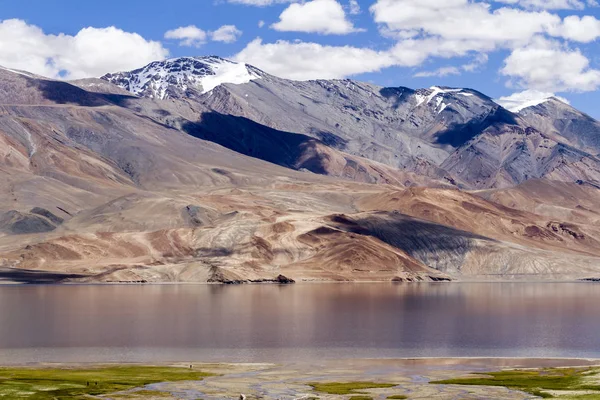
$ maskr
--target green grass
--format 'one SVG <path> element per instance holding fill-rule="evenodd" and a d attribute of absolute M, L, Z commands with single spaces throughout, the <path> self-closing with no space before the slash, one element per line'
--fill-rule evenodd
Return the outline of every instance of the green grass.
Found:
<path fill-rule="evenodd" d="M 173 398 L 169 393 L 165 392 L 150 390 L 140 390 L 126 393 L 118 394 L 110 394 L 111 399 L 118 400 L 125 400 L 144 399 L 151 396 L 154 397 Z"/>
<path fill-rule="evenodd" d="M 43 369 L 21 368 L 0 368 L 0 399 L 62 400 L 83 399 L 90 395 L 94 396 L 103 395 L 145 386 L 149 384 L 162 382 L 192 380 L 199 380 L 211 374 L 184 368 L 131 366 L 83 369 Z"/>
<path fill-rule="evenodd" d="M 392 400 L 401 400 L 408 399 L 408 397 L 404 395 L 391 395 L 393 396 L 388 396 L 387 399 Z"/>
<path fill-rule="evenodd" d="M 480 377 L 444 380 L 440 381 L 432 381 L 431 384 L 447 384 L 481 386 L 500 386 L 518 390 L 543 398 L 551 398 L 555 397 L 547 391 L 598 391 L 598 394 L 571 394 L 559 395 L 558 398 L 569 399 L 596 399 L 600 400 L 600 386 L 588 384 L 588 377 L 592 377 L 598 374 L 598 370 L 589 368 L 557 368 L 555 369 L 525 370 L 518 370 L 495 372 L 480 374 Z"/>
<path fill-rule="evenodd" d="M 328 383 L 311 383 L 308 385 L 312 386 L 315 391 L 330 394 L 342 395 L 363 394 L 360 390 L 386 388 L 391 388 L 397 386 L 396 384 L 386 383 L 362 382 L 348 382 L 344 383 L 338 382 L 332 382 Z M 354 400 L 360 400 L 359 398 Z"/>

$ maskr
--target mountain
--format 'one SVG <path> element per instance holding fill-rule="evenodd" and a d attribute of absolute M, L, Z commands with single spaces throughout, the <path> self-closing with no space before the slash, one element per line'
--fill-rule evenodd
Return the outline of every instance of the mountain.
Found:
<path fill-rule="evenodd" d="M 224 83 L 239 84 L 247 83 L 260 77 L 257 70 L 245 64 L 232 62 L 215 56 L 209 57 L 187 57 L 172 59 L 160 62 L 154 62 L 142 68 L 129 72 L 124 72 L 106 75 L 101 78 L 139 96 L 157 99 L 197 98 Z"/>
<path fill-rule="evenodd" d="M 277 78 L 253 67 L 212 57 L 167 60 L 134 71 L 69 82 L 47 79 L 19 71 L 0 70 L 0 281 L 153 282 L 224 282 L 275 281 L 280 275 L 298 281 L 421 281 L 518 278 L 565 279 L 600 276 L 599 190 L 591 139 L 580 140 L 559 122 L 560 118 L 584 118 L 571 111 L 540 111 L 551 101 L 512 113 L 478 91 L 437 86 L 429 89 L 387 88 L 346 80 L 296 82 Z"/>
<path fill-rule="evenodd" d="M 600 155 L 600 122 L 585 114 L 556 98 L 550 98 L 535 105 L 523 108 L 519 111 L 519 115 L 530 125 L 541 131 L 553 136 L 564 143 L 596 156 Z"/>
<path fill-rule="evenodd" d="M 200 138 L 218 143 L 241 153 L 279 163 L 271 158 L 256 154 L 255 145 L 260 142 L 260 148 L 276 148 L 275 139 L 286 135 L 304 135 L 343 153 L 377 162 L 401 171 L 412 173 L 464 189 L 508 188 L 534 178 L 545 178 L 568 181 L 600 182 L 600 161 L 597 150 L 589 147 L 590 142 L 599 138 L 593 129 L 584 141 L 572 140 L 577 134 L 572 133 L 567 122 L 559 122 L 561 117 L 548 114 L 533 121 L 526 110 L 521 113 L 512 113 L 476 90 L 441 87 L 414 90 L 402 87 L 386 88 L 349 80 L 323 80 L 300 82 L 281 79 L 244 64 L 235 64 L 245 73 L 243 81 L 225 80 L 218 86 L 197 86 L 193 91 L 180 83 L 196 79 L 190 63 L 214 63 L 214 58 L 204 58 L 171 60 L 152 64 L 143 69 L 154 72 L 139 79 L 140 72 L 124 73 L 102 77 L 126 89 L 131 89 L 131 85 L 113 77 L 134 75 L 136 80 L 151 79 L 169 98 L 187 102 L 191 112 L 184 129 Z M 133 93 L 149 98 L 156 98 L 155 91 L 145 92 L 134 89 Z M 224 137 L 219 130 L 222 125 L 230 125 L 229 134 Z M 179 65 L 173 74 L 166 73 L 173 65 Z M 210 69 L 203 69 L 201 75 L 217 72 Z M 264 134 L 267 129 L 278 131 L 275 135 Z M 546 125 L 563 124 L 550 131 Z M 284 166 L 293 167 L 298 163 L 287 162 Z M 573 133 L 581 127 L 575 123 Z"/>

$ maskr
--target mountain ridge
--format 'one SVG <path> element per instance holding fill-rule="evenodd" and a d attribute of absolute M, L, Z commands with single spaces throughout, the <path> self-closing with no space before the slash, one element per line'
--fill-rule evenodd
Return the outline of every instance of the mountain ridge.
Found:
<path fill-rule="evenodd" d="M 0 70 L 0 242 L 0 264 L 3 280 L 13 271 L 31 270 L 76 282 L 235 282 L 272 280 L 280 275 L 299 281 L 410 281 L 450 279 L 569 279 L 600 276 L 600 238 L 596 156 L 590 152 L 595 146 L 595 123 L 588 121 L 586 134 L 578 138 L 569 119 L 585 117 L 564 105 L 548 102 L 514 115 L 475 90 L 437 86 L 428 89 L 388 88 L 348 80 L 288 81 L 261 72 L 261 77 L 241 84 L 223 83 L 204 93 L 202 84 L 193 90 L 173 88 L 168 99 L 134 95 L 101 78 L 62 82 Z"/>
<path fill-rule="evenodd" d="M 549 132 L 543 124 L 535 123 L 527 118 L 527 113 L 512 113 L 496 103 L 490 97 L 472 89 L 434 86 L 428 89 L 388 88 L 350 80 L 290 81 L 261 72 L 261 78 L 241 84 L 223 84 L 206 93 L 194 93 L 190 97 L 179 91 L 174 98 L 189 103 L 194 110 L 190 118 L 201 123 L 203 113 L 213 113 L 246 118 L 272 129 L 309 136 L 345 153 L 379 162 L 400 170 L 426 176 L 430 179 L 439 180 L 465 188 L 477 189 L 517 185 L 528 179 L 549 177 L 574 182 L 578 180 L 588 181 L 598 184 L 600 179 L 600 160 L 596 157 L 597 151 L 591 153 L 573 137 L 564 137 L 563 131 Z M 516 159 L 522 160 L 524 173 L 515 173 L 509 166 Z M 481 173 L 476 173 L 465 164 L 465 159 L 480 166 Z M 551 151 L 540 151 L 537 147 L 540 142 Z M 591 135 L 596 137 L 600 131 L 596 126 Z M 505 146 L 506 150 L 498 150 L 498 146 Z"/>

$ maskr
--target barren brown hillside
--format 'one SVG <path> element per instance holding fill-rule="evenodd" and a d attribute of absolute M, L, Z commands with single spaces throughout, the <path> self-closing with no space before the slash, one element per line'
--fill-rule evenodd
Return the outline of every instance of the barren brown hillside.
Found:
<path fill-rule="evenodd" d="M 93 92 L 84 89 L 95 80 L 78 82 L 81 87 L 0 69 L 0 282 L 231 282 L 272 281 L 281 276 L 298 281 L 408 281 L 462 279 L 568 279 L 600 276 L 600 190 L 591 185 L 535 179 L 507 189 L 468 191 L 450 177 L 435 173 L 420 175 L 417 168 L 403 169 L 334 146 L 326 136 L 320 139 L 267 126 L 247 118 L 227 116 L 214 119 L 209 125 L 194 120 L 203 106 L 181 99 L 160 101 L 129 96 L 106 81 Z"/>

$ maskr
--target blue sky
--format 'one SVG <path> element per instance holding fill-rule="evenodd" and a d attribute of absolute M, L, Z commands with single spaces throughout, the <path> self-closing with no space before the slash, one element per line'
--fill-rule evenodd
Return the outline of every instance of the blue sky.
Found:
<path fill-rule="evenodd" d="M 359 0 L 190 0 L 171 2 L 160 0 L 52 0 L 0 0 L 0 65 L 27 70 L 47 76 L 77 78 L 139 67 L 156 58 L 213 54 L 245 61 L 276 75 L 299 79 L 351 77 L 385 86 L 427 87 L 437 85 L 475 88 L 495 98 L 526 92 L 520 98 L 556 93 L 592 116 L 600 119 L 600 46 L 600 8 L 595 0 Z"/>

